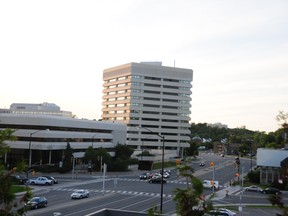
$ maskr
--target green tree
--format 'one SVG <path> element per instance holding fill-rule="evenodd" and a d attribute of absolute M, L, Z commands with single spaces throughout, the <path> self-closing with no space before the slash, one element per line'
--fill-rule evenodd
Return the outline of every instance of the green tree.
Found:
<path fill-rule="evenodd" d="M 97 154 L 97 150 L 93 148 L 90 146 L 86 149 L 83 160 L 86 163 L 92 162 L 90 163 L 95 164 L 98 162 L 98 155 L 100 154 Z"/>
<path fill-rule="evenodd" d="M 160 216 L 161 215 L 160 210 L 156 207 L 158 206 L 154 206 L 150 208 L 147 210 L 147 215 L 150 216 Z"/>
<path fill-rule="evenodd" d="M 130 158 L 134 151 L 131 147 L 127 146 L 128 145 L 117 144 L 115 148 L 115 158 L 119 158 L 123 160 L 126 160 L 130 159 Z"/>
<path fill-rule="evenodd" d="M 286 144 L 288 139 L 288 112 L 285 113 L 284 111 L 279 111 L 278 115 L 276 116 L 276 120 L 278 121 L 281 126 L 283 130 L 283 135 L 284 139 L 283 140 L 284 144 Z"/>
<path fill-rule="evenodd" d="M 186 183 L 186 188 L 182 189 L 183 188 L 178 188 L 174 191 L 175 195 L 173 199 L 174 199 L 176 206 L 176 211 L 177 215 L 184 216 L 198 216 L 202 215 L 209 210 L 212 209 L 212 205 L 210 202 L 206 201 L 203 195 L 203 185 L 201 181 L 193 175 L 193 170 L 190 166 L 186 165 L 183 166 L 178 168 L 179 170 L 180 175 L 186 178 L 187 184 Z"/>
<path fill-rule="evenodd" d="M 67 142 L 66 148 L 64 152 L 63 165 L 62 169 L 60 169 L 60 172 L 68 172 L 72 170 L 73 164 L 73 160 L 72 162 L 73 156 L 73 148 L 72 150 L 71 146 L 69 142 Z"/>
<path fill-rule="evenodd" d="M 190 147 L 185 149 L 185 155 L 188 156 L 194 156 L 198 155 L 198 147 L 197 142 L 193 141 L 190 142 Z"/>
<path fill-rule="evenodd" d="M 281 195 L 275 194 L 272 195 L 271 194 L 268 198 L 268 199 L 273 206 L 277 206 L 281 209 L 283 214 L 280 215 L 282 216 L 288 216 L 288 207 L 283 205 L 285 204 L 282 202 L 282 198 Z"/>
<path fill-rule="evenodd" d="M 10 175 L 11 176 L 16 170 L 20 172 L 24 169 L 23 161 L 21 161 L 19 165 L 20 166 L 15 167 L 8 171 L 5 170 L 3 164 L 0 164 L 0 186 L 1 184 L 0 191 L 0 215 L 18 216 L 25 215 L 26 209 L 23 204 L 26 203 L 31 196 L 32 194 L 28 187 L 27 192 L 23 195 L 19 201 L 16 199 L 16 195 L 13 193 L 11 189 L 13 185 Z M 9 146 L 5 143 L 5 141 L 10 140 L 16 140 L 16 137 L 13 136 L 13 130 L 10 129 L 0 130 L 0 157 L 2 157 L 10 150 Z"/>
<path fill-rule="evenodd" d="M 97 149 L 96 150 L 96 156 L 97 162 L 95 164 L 95 169 L 98 170 L 100 169 L 101 165 L 101 160 L 102 162 L 102 167 L 104 163 L 107 164 L 107 170 L 109 170 L 110 171 L 113 166 L 111 161 L 112 161 L 112 157 L 105 148 L 101 147 Z"/>

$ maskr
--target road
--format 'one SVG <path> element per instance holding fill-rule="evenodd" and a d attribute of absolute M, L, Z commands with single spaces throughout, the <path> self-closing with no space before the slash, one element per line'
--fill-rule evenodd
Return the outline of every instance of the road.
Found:
<path fill-rule="evenodd" d="M 139 179 L 139 171 L 128 175 L 112 175 L 108 176 L 103 187 L 103 179 L 98 176 L 89 174 L 80 176 L 76 179 L 62 175 L 58 176 L 59 180 L 59 184 L 51 186 L 33 186 L 35 196 L 45 196 L 48 200 L 48 206 L 45 208 L 28 211 L 27 216 L 41 215 L 46 216 L 74 216 L 85 215 L 106 208 L 128 210 L 140 212 L 147 212 L 148 209 L 154 206 L 159 206 L 160 202 L 160 184 L 149 184 L 147 181 Z M 215 180 L 219 180 L 222 187 L 225 188 L 231 179 L 235 178 L 234 157 L 221 157 L 217 155 L 202 154 L 202 160 L 205 161 L 206 167 L 200 167 L 198 162 L 191 165 L 195 169 L 195 174 L 201 179 L 211 179 L 213 175 L 213 168 L 208 166 L 212 160 L 215 166 Z M 184 188 L 188 185 L 184 178 L 178 180 L 176 170 L 172 170 L 171 176 L 168 180 L 163 189 L 163 210 L 166 215 L 175 215 L 175 204 L 173 200 L 174 190 L 177 188 Z M 249 192 L 244 192 L 241 196 L 243 204 L 248 203 L 263 204 L 269 204 L 268 195 Z M 220 199 L 213 200 L 214 205 L 229 205 L 239 203 L 240 194 L 237 192 L 228 197 L 224 197 Z M 70 194 L 77 189 L 88 189 L 91 197 L 80 200 L 70 200 Z M 250 160 L 241 160 L 241 164 L 244 166 L 244 170 L 249 170 L 250 164 Z M 244 212 L 239 212 L 237 215 L 248 215 L 242 213 L 252 212 L 246 208 Z M 284 202 L 288 204 L 288 194 L 284 193 Z M 210 190 L 205 190 L 205 195 L 209 196 L 213 192 Z"/>

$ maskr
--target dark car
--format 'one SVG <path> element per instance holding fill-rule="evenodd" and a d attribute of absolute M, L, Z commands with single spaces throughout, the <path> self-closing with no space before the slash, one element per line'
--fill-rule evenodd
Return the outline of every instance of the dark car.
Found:
<path fill-rule="evenodd" d="M 279 189 L 270 187 L 271 188 L 267 188 L 261 191 L 262 193 L 267 194 L 281 194 L 281 191 Z"/>
<path fill-rule="evenodd" d="M 42 176 L 45 177 L 50 180 L 52 180 L 53 184 L 57 184 L 58 182 L 58 180 L 51 176 Z"/>
<path fill-rule="evenodd" d="M 149 179 L 150 177 L 150 173 L 143 173 L 140 175 L 140 179 Z"/>
<path fill-rule="evenodd" d="M 34 197 L 26 203 L 25 206 L 30 209 L 36 209 L 40 207 L 46 207 L 48 203 L 47 199 L 45 198 L 47 197 Z"/>
<path fill-rule="evenodd" d="M 25 184 L 28 180 L 25 176 L 13 175 L 10 176 L 10 177 L 13 183 L 16 184 Z"/>
<path fill-rule="evenodd" d="M 199 166 L 205 166 L 205 163 L 203 161 L 199 163 Z"/>
<path fill-rule="evenodd" d="M 150 178 L 148 182 L 151 183 L 161 183 L 162 181 L 162 177 L 153 177 L 151 178 Z M 163 177 L 163 183 L 166 183 L 167 182 Z"/>

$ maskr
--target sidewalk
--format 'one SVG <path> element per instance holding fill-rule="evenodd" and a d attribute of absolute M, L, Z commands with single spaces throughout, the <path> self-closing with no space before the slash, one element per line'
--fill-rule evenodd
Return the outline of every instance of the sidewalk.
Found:
<path fill-rule="evenodd" d="M 212 200 L 219 200 L 225 198 L 227 195 L 228 193 L 228 196 L 236 193 L 241 190 L 241 186 L 237 185 L 238 186 L 229 186 L 225 187 L 222 189 L 221 190 L 217 190 L 214 194 L 215 195 L 211 194 L 210 197 L 212 197 Z"/>

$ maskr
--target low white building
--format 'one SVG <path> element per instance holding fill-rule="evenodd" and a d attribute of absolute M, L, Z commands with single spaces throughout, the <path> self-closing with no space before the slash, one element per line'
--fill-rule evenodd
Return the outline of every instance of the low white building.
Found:
<path fill-rule="evenodd" d="M 118 144 L 126 144 L 126 125 L 121 123 L 106 122 L 73 118 L 67 114 L 71 112 L 63 111 L 54 106 L 55 116 L 51 110 L 51 106 L 47 106 L 48 110 L 43 109 L 44 106 L 42 106 L 41 112 L 33 111 L 33 106 L 35 109 L 40 106 L 34 106 L 30 104 L 22 104 L 22 112 L 15 112 L 15 110 L 6 110 L 3 112 L 0 111 L 0 129 L 10 128 L 16 131 L 12 134 L 17 137 L 17 141 L 5 141 L 10 146 L 11 150 L 4 158 L 4 162 L 9 164 L 14 163 L 18 160 L 23 159 L 29 160 L 30 164 L 40 161 L 47 164 L 58 163 L 63 159 L 64 151 L 69 143 L 74 152 L 84 152 L 90 146 L 94 148 L 104 147 L 113 156 L 115 152 L 115 146 Z M 29 112 L 25 112 L 25 107 L 29 110 Z"/>

